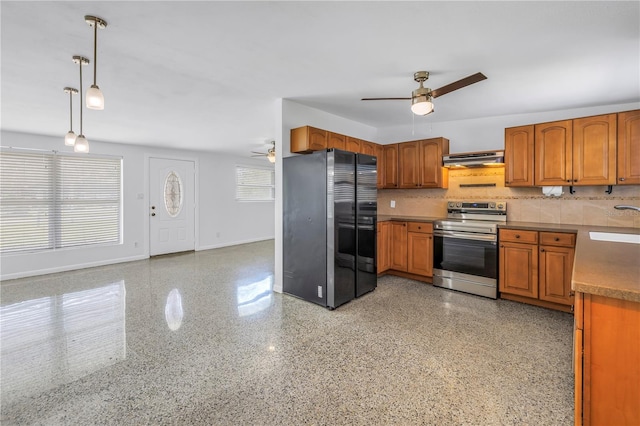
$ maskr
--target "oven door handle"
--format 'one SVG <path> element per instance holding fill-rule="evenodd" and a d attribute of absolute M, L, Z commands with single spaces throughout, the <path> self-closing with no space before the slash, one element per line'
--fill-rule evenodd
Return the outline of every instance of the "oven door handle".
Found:
<path fill-rule="evenodd" d="M 496 242 L 496 235 L 490 234 L 483 234 L 465 233 L 450 231 L 446 231 L 434 230 L 433 233 L 434 236 L 439 236 L 443 237 L 463 239 L 472 240 L 485 241 Z"/>

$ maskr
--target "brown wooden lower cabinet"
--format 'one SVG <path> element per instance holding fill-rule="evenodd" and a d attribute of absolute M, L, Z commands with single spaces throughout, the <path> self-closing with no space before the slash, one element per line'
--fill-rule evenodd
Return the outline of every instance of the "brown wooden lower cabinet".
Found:
<path fill-rule="evenodd" d="M 377 227 L 377 273 L 380 274 L 386 271 L 390 268 L 390 222 L 378 222 Z"/>
<path fill-rule="evenodd" d="M 499 231 L 499 288 L 502 298 L 569 312 L 573 309 L 574 297 L 571 288 L 571 278 L 575 248 L 575 234 L 571 233 L 545 232 L 502 228 Z"/>
<path fill-rule="evenodd" d="M 390 222 L 390 241 L 391 239 L 390 269 L 407 272 L 407 222 Z"/>
<path fill-rule="evenodd" d="M 414 222 L 391 221 L 378 223 L 378 239 L 377 246 L 378 250 L 377 269 L 378 274 L 389 273 L 430 283 L 433 275 L 433 224 L 426 222 Z"/>
<path fill-rule="evenodd" d="M 578 293 L 576 297 L 574 348 L 575 388 L 575 425 L 614 425 L 618 426 L 631 425 L 640 425 L 640 302 L 631 301 L 595 295 Z"/>
<path fill-rule="evenodd" d="M 431 223 L 419 223 L 409 222 L 407 236 L 407 255 L 408 259 L 407 266 L 407 272 L 418 275 L 432 277 L 433 273 L 433 228 Z"/>

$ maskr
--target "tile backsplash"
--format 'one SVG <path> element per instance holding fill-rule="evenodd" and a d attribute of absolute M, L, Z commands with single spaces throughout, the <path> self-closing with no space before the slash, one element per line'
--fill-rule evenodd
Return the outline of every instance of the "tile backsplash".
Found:
<path fill-rule="evenodd" d="M 475 200 L 498 200 L 507 202 L 507 218 L 511 221 L 517 221 L 627 227 L 640 228 L 640 212 L 629 210 L 615 210 L 614 206 L 620 204 L 628 204 L 640 206 L 640 185 L 614 186 L 612 194 L 605 194 L 606 186 L 574 187 L 575 193 L 569 194 L 569 187 L 563 187 L 563 194 L 559 197 L 550 197 L 543 195 L 541 188 L 513 188 L 504 186 L 504 167 L 492 168 L 450 169 L 449 174 L 449 189 L 387 189 L 378 191 L 378 214 L 391 215 L 446 217 L 446 202 L 450 200 L 470 201 Z M 391 200 L 395 200 L 396 208 L 390 207 Z M 463 185 L 496 185 L 466 187 Z"/>

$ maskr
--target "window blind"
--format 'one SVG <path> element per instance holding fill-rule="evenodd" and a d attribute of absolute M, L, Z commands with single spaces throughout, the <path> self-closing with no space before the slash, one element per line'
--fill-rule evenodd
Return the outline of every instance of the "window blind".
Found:
<path fill-rule="evenodd" d="M 5 252 L 44 250 L 93 244 L 119 243 L 121 234 L 121 175 L 122 159 L 118 158 L 8 150 L 1 150 L 0 155 L 0 251 Z"/>
<path fill-rule="evenodd" d="M 255 168 L 244 166 L 236 166 L 236 199 L 240 201 L 271 201 L 275 199 L 275 172 L 271 169 Z"/>

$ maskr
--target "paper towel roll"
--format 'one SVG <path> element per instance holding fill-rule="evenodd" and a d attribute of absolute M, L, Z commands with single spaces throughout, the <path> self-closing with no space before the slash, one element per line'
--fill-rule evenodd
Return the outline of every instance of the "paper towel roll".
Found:
<path fill-rule="evenodd" d="M 552 196 L 559 197 L 563 194 L 562 187 L 563 186 L 545 186 L 543 187 L 542 188 L 542 193 L 546 196 Z"/>

